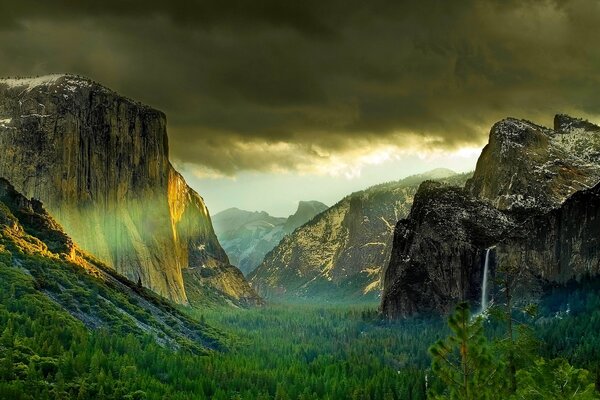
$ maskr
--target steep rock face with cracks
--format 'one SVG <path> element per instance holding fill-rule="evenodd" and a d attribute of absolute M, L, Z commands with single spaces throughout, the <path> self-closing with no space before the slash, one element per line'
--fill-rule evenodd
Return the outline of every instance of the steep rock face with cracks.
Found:
<path fill-rule="evenodd" d="M 384 288 L 382 300 L 382 308 L 385 314 L 391 317 L 425 313 L 446 312 L 459 299 L 478 301 L 481 296 L 481 283 L 486 249 L 499 241 L 505 233 L 515 226 L 510 216 L 492 206 L 473 197 L 463 188 L 431 182 L 425 182 L 420 186 L 408 218 L 399 221 L 395 228 L 394 243 L 389 265 L 384 276 Z"/>
<path fill-rule="evenodd" d="M 432 179 L 463 185 L 470 174 L 458 174 L 446 169 L 438 169 L 398 181 L 385 183 L 349 195 L 284 238 L 278 246 L 266 256 L 264 261 L 250 276 L 251 283 L 264 297 L 294 299 L 321 299 L 330 301 L 351 300 L 378 300 L 381 293 L 382 271 L 389 261 L 392 244 L 394 226 L 398 220 L 407 216 L 413 203 L 414 196 L 421 182 Z"/>
<path fill-rule="evenodd" d="M 214 233 L 208 211 L 201 197 L 189 187 L 169 162 L 165 114 L 122 96 L 88 79 L 70 75 L 51 75 L 37 78 L 0 80 L 0 148 L 0 176 L 9 179 L 19 192 L 42 201 L 50 212 L 80 246 L 125 276 L 178 303 L 187 303 L 186 286 L 211 285 L 211 280 L 202 278 L 195 270 L 208 269 L 213 274 L 226 274 L 238 283 L 235 293 L 222 293 L 225 298 L 243 302 L 253 302 L 256 297 L 253 291 L 229 266 L 229 262 Z"/>
<path fill-rule="evenodd" d="M 553 130 L 527 121 L 508 118 L 497 123 L 492 127 L 488 144 L 483 150 L 472 178 L 468 181 L 464 190 L 425 184 L 418 191 L 414 205 L 408 218 L 397 224 L 391 259 L 385 275 L 381 309 L 390 318 L 415 314 L 445 312 L 458 301 L 464 299 L 477 302 L 480 295 L 485 249 L 494 245 L 491 264 L 492 270 L 501 265 L 515 269 L 519 274 L 521 293 L 533 293 L 549 283 L 560 283 L 598 272 L 598 247 L 593 232 L 596 225 L 595 185 L 600 181 L 600 128 L 586 121 L 563 115 L 556 115 Z"/>

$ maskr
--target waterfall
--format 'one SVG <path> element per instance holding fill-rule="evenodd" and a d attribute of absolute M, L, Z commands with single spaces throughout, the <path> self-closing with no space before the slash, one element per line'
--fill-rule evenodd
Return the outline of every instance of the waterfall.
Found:
<path fill-rule="evenodd" d="M 481 312 L 483 312 L 487 309 L 488 305 L 488 285 L 489 263 L 489 258 L 491 247 L 486 250 L 483 278 L 482 282 L 481 305 Z"/>

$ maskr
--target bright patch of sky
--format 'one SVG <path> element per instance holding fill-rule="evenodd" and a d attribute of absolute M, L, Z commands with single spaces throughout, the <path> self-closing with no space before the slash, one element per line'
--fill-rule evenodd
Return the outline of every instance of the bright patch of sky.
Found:
<path fill-rule="evenodd" d="M 273 216 L 288 216 L 294 212 L 299 200 L 317 200 L 331 206 L 349 194 L 383 182 L 399 180 L 408 176 L 425 172 L 437 168 L 447 168 L 457 172 L 466 172 L 474 170 L 481 148 L 464 148 L 453 152 L 439 152 L 400 154 L 385 150 L 380 150 L 356 160 L 354 164 L 343 160 L 334 160 L 326 165 L 316 166 L 315 172 L 306 173 L 292 172 L 242 172 L 234 177 L 199 177 L 190 170 L 179 168 L 190 185 L 202 195 L 212 215 L 231 207 L 254 211 L 266 211 Z"/>

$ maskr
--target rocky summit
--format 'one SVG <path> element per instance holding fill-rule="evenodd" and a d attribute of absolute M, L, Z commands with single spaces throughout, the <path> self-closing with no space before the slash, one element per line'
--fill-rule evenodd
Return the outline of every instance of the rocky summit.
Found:
<path fill-rule="evenodd" d="M 286 235 L 291 233 L 297 228 L 310 220 L 315 216 L 329 207 L 319 201 L 300 201 L 296 212 L 287 218 L 274 217 L 265 212 L 254 212 L 231 208 L 214 215 L 213 220 L 215 231 L 232 264 L 236 265 L 246 275 L 252 272 L 263 260 L 266 254 L 274 248 L 282 239 Z"/>
<path fill-rule="evenodd" d="M 5 177 L 24 195 L 41 200 L 70 236 L 83 248 L 125 276 L 178 303 L 188 303 L 188 287 L 199 300 L 198 287 L 208 287 L 232 302 L 255 302 L 256 295 L 228 260 L 214 233 L 208 211 L 202 198 L 190 188 L 169 162 L 165 114 L 122 96 L 88 79 L 70 75 L 51 75 L 37 78 L 0 80 L 0 145 L 4 150 L 0 156 L 0 177 Z"/>
<path fill-rule="evenodd" d="M 526 121 L 509 118 L 499 122 L 492 127 L 489 140 L 478 161 L 476 170 L 464 190 L 425 183 L 420 188 L 408 219 L 399 221 L 395 230 L 394 247 L 385 276 L 381 309 L 389 317 L 447 311 L 459 300 L 478 301 L 481 295 L 482 277 L 486 249 L 492 247 L 492 270 L 500 265 L 519 271 L 521 293 L 531 293 L 549 283 L 563 282 L 598 273 L 598 248 L 594 234 L 597 191 L 596 185 L 600 180 L 600 128 L 586 121 L 564 115 L 556 115 L 553 130 Z"/>
<path fill-rule="evenodd" d="M 484 148 L 478 160 L 473 178 L 465 185 L 473 196 L 487 201 L 501 209 L 530 212 L 537 210 L 548 210 L 559 205 L 570 195 L 576 191 L 590 187 L 600 180 L 600 131 L 591 123 L 564 115 L 556 115 L 553 129 L 546 128 L 527 121 L 509 118 L 496 123 L 491 130 L 488 143 Z"/>
<path fill-rule="evenodd" d="M 438 169 L 424 174 L 412 176 L 400 181 L 382 184 L 351 194 L 284 238 L 278 246 L 266 256 L 264 261 L 250 276 L 250 281 L 260 294 L 268 298 L 344 300 L 375 300 L 379 298 L 381 287 L 381 271 L 388 262 L 392 248 L 393 231 L 396 221 L 408 215 L 419 184 L 428 179 L 438 179 L 462 185 L 471 174 L 457 175 L 450 170 Z"/>

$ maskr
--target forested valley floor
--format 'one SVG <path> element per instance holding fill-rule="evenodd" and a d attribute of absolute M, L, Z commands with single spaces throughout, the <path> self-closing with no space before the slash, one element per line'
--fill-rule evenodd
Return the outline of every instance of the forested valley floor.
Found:
<path fill-rule="evenodd" d="M 380 319 L 376 304 L 348 305 L 271 305 L 251 310 L 213 309 L 193 312 L 193 317 L 224 332 L 226 351 L 201 354 L 163 349 L 151 338 L 142 339 L 126 332 L 89 331 L 78 321 L 65 314 L 31 287 L 31 280 L 9 267 L 0 266 L 0 399 L 249 399 L 305 400 L 310 399 L 426 399 L 426 388 L 445 391 L 444 384 L 431 369 L 432 361 L 427 349 L 434 343 L 450 334 L 445 318 L 408 319 L 392 322 Z M 529 346 L 536 360 L 564 357 L 575 368 L 576 380 L 585 386 L 597 379 L 600 356 L 600 285 L 595 281 L 554 290 L 538 305 L 535 317 L 516 311 L 514 318 L 530 328 L 533 338 Z M 490 317 L 483 323 L 490 346 L 501 343 L 504 332 L 503 325 Z M 540 373 L 554 374 L 556 369 L 542 368 Z"/>

